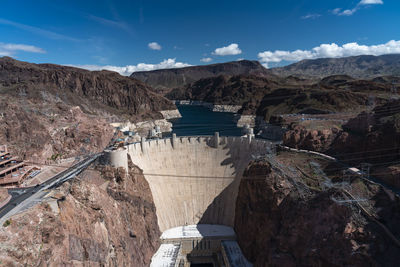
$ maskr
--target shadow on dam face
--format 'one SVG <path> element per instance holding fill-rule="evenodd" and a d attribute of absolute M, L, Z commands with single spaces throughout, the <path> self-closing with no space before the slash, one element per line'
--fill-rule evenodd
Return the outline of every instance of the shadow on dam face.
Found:
<path fill-rule="evenodd" d="M 238 137 L 180 137 L 146 141 L 128 145 L 126 151 L 129 155 L 133 163 L 142 169 L 145 177 L 149 184 L 155 204 L 159 227 L 162 232 L 168 229 L 180 226 L 202 224 L 216 224 L 234 227 L 235 207 L 239 184 L 244 170 L 254 155 L 266 154 L 266 149 L 271 145 L 268 141 Z M 215 140 L 219 141 L 217 146 Z"/>

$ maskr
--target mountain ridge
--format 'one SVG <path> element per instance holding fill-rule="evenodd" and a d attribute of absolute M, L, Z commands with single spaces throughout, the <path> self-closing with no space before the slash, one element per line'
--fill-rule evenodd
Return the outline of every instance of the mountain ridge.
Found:
<path fill-rule="evenodd" d="M 205 65 L 191 66 L 182 68 L 162 69 L 157 70 L 136 72 L 132 73 L 130 77 L 137 79 L 163 92 L 163 93 L 169 89 L 174 88 L 181 87 L 205 78 L 215 77 L 221 75 L 232 75 L 251 74 L 263 76 L 267 76 L 272 75 L 270 71 L 265 68 L 257 61 L 245 60 L 235 61 Z"/>
<path fill-rule="evenodd" d="M 307 59 L 282 67 L 268 69 L 276 75 L 283 76 L 296 75 L 306 77 L 314 77 L 321 78 L 334 75 L 348 75 L 354 78 L 374 78 L 378 76 L 391 75 L 400 75 L 400 54 L 388 54 L 380 56 L 365 55 L 337 58 L 329 58 Z"/>
<path fill-rule="evenodd" d="M 328 76 L 337 75 L 348 75 L 354 78 L 363 79 L 367 79 L 383 76 L 400 76 L 400 54 L 389 54 L 380 56 L 366 55 L 338 58 L 329 58 L 307 59 L 282 67 L 266 69 L 257 60 L 246 60 L 186 67 L 182 68 L 162 69 L 150 71 L 133 72 L 130 77 L 140 80 L 156 89 L 156 91 L 165 94 L 170 89 L 187 86 L 189 84 L 205 78 L 216 77 L 220 75 L 226 75 L 230 76 L 239 75 L 256 75 L 264 77 L 273 77 L 275 76 L 288 77 L 292 76 L 317 80 Z"/>
<path fill-rule="evenodd" d="M 152 117 L 161 118 L 161 114 L 156 114 L 162 110 L 175 109 L 174 105 L 169 101 L 163 97 L 154 93 L 152 88 L 141 81 L 127 77 L 122 76 L 115 72 L 109 71 L 91 71 L 73 67 L 53 64 L 37 64 L 19 61 L 9 57 L 0 57 L 0 94 L 5 94 L 16 95 L 22 92 L 30 97 L 39 97 L 44 92 L 58 97 L 67 103 L 74 105 L 78 105 L 85 109 L 85 105 L 89 110 L 93 107 L 100 107 L 116 114 L 124 114 L 130 117 Z"/>

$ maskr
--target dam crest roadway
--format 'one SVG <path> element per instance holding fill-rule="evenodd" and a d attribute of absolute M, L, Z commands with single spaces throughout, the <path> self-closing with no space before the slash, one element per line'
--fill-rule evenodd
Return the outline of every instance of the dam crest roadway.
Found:
<path fill-rule="evenodd" d="M 243 173 L 249 162 L 257 156 L 266 154 L 273 144 L 266 140 L 256 139 L 249 135 L 242 137 L 220 137 L 218 133 L 213 136 L 201 136 L 177 137 L 174 133 L 171 138 L 147 140 L 143 138 L 141 142 L 133 143 L 117 149 L 105 151 L 105 158 L 109 164 L 115 167 L 122 167 L 128 170 L 128 155 L 134 164 L 142 169 L 145 178 L 149 184 L 156 208 L 159 228 L 163 232 L 176 227 L 201 225 L 234 227 L 235 209 L 239 186 Z M 221 242 L 227 239 L 222 234 L 219 240 L 219 247 L 223 247 Z M 166 238 L 162 238 L 162 244 L 171 244 Z M 233 235 L 229 235 L 229 240 L 235 240 L 233 229 Z M 170 237 L 176 243 L 179 237 Z M 196 235 L 192 240 L 200 238 Z M 214 235 L 211 239 L 218 239 Z"/>

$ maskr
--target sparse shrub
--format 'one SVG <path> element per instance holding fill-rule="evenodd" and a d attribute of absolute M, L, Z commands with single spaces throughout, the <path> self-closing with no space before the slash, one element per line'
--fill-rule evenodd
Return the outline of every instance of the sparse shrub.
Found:
<path fill-rule="evenodd" d="M 62 157 L 62 155 L 60 154 L 53 154 L 50 159 L 50 160 L 55 161 L 57 161 L 57 159 L 61 159 Z"/>
<path fill-rule="evenodd" d="M 7 220 L 3 223 L 3 227 L 6 227 L 10 225 L 11 224 L 11 220 L 9 219 Z"/>

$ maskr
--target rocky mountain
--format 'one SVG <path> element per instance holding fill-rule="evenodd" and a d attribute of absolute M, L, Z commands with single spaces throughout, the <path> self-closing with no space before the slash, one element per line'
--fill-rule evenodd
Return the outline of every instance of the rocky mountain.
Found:
<path fill-rule="evenodd" d="M 187 100 L 187 99 L 207 102 L 216 104 L 231 105 L 241 105 L 246 102 L 261 99 L 264 94 L 271 91 L 279 86 L 279 78 L 274 76 L 269 77 L 265 77 L 253 75 L 236 75 L 232 76 L 222 75 L 218 75 L 220 76 L 201 79 L 182 88 L 177 88 L 172 90 L 166 94 L 166 98 L 177 100 Z"/>
<path fill-rule="evenodd" d="M 63 158 L 101 151 L 109 142 L 113 134 L 113 129 L 108 123 L 129 120 L 133 122 L 163 117 L 159 111 L 177 109 L 174 105 L 164 97 L 152 92 L 152 88 L 137 80 L 108 71 L 92 72 L 81 69 L 63 66 L 47 64 L 34 64 L 18 61 L 4 56 L 0 61 L 0 144 L 8 144 L 14 153 L 22 159 L 27 159 L 39 162 L 43 162 L 51 158 Z"/>
<path fill-rule="evenodd" d="M 325 165 L 315 157 L 304 158 L 292 153 L 281 153 L 275 158 L 279 164 L 262 159 L 249 164 L 240 183 L 235 214 L 235 231 L 243 253 L 256 266 L 396 266 L 400 256 L 399 242 L 400 234 L 398 226 L 400 220 L 399 197 L 375 184 L 353 177 L 345 189 L 339 185 L 341 181 L 333 173 L 338 166 Z M 330 180 L 331 186 L 325 186 L 321 176 L 314 174 L 314 165 L 326 173 Z M 350 201 L 355 198 L 364 199 L 364 202 Z"/>
<path fill-rule="evenodd" d="M 266 69 L 257 61 L 242 60 L 240 61 L 236 61 L 224 63 L 206 65 L 202 66 L 196 66 L 180 68 L 156 70 L 152 71 L 134 72 L 130 77 L 140 80 L 149 85 L 162 92 L 168 91 L 168 89 L 181 87 L 197 81 L 201 79 L 223 75 L 255 74 L 261 76 L 270 75 L 270 71 Z"/>
<path fill-rule="evenodd" d="M 265 77 L 269 77 L 273 74 L 284 77 L 292 82 L 301 82 L 301 77 L 317 79 L 335 75 L 347 75 L 357 79 L 374 78 L 380 76 L 400 76 L 400 54 L 389 54 L 391 55 L 373 56 L 367 55 L 339 58 L 323 58 L 311 60 L 305 60 L 283 67 L 266 69 L 257 61 L 252 61 L 246 60 L 223 63 L 172 69 L 165 69 L 150 71 L 133 72 L 131 77 L 143 81 L 162 93 L 166 93 L 168 89 L 182 87 L 204 78 L 215 77 L 221 75 L 233 76 L 234 75 L 247 75 L 251 74 Z"/>
<path fill-rule="evenodd" d="M 201 79 L 184 87 L 174 89 L 165 95 L 167 98 L 181 100 L 194 100 L 226 105 L 242 105 L 243 108 L 238 113 L 249 115 L 258 115 L 268 120 L 272 116 L 277 114 L 298 113 L 307 113 L 311 112 L 318 113 L 329 113 L 341 111 L 350 111 L 356 109 L 367 107 L 368 103 L 372 101 L 378 103 L 385 102 L 384 95 L 387 99 L 390 95 L 392 84 L 386 83 L 387 77 L 380 77 L 373 80 L 362 80 L 353 78 L 349 76 L 330 76 L 316 82 L 314 80 L 302 79 L 296 79 L 293 77 L 284 78 L 274 75 L 269 75 L 265 77 L 254 75 L 240 75 L 228 76 L 220 75 L 220 76 Z"/>
<path fill-rule="evenodd" d="M 324 58 L 309 60 L 305 60 L 283 67 L 269 69 L 271 72 L 277 75 L 284 76 L 295 75 L 305 77 L 317 77 L 321 78 L 333 75 L 348 75 L 357 78 L 371 78 L 379 76 L 385 76 L 389 75 L 400 76 L 400 54 L 390 54 L 379 56 L 366 55 L 340 58 Z"/>
<path fill-rule="evenodd" d="M 157 222 L 155 207 L 149 186 L 140 169 L 131 165 L 128 174 L 122 169 L 116 169 L 106 166 L 100 166 L 95 170 L 87 170 L 76 179 L 66 183 L 60 188 L 51 192 L 53 201 L 41 203 L 22 213 L 12 217 L 6 227 L 0 227 L 0 266 L 149 266 L 151 257 L 158 248 L 160 232 Z"/>
<path fill-rule="evenodd" d="M 113 114 L 121 115 L 124 114 L 135 118 L 146 117 L 161 117 L 158 111 L 171 109 L 175 109 L 174 105 L 164 98 L 152 92 L 152 89 L 147 85 L 137 80 L 122 76 L 114 72 L 106 71 L 89 71 L 77 68 L 50 64 L 35 64 L 18 61 L 8 57 L 4 57 L 0 59 L 0 95 L 6 95 L 21 96 L 33 99 L 40 99 L 53 97 L 55 101 L 60 101 L 75 106 L 81 106 L 83 111 L 94 112 L 97 110 L 103 110 Z"/>
<path fill-rule="evenodd" d="M 370 163 L 373 175 L 378 178 L 395 187 L 400 188 L 400 166 L 399 162 L 400 158 L 400 100 L 394 100 L 378 106 L 369 112 L 362 112 L 357 116 L 349 120 L 339 128 L 328 128 L 320 130 L 310 129 L 302 125 L 292 124 L 283 137 L 283 143 L 288 146 L 303 149 L 323 152 L 333 156 L 353 166 L 357 166 L 361 163 Z"/>

